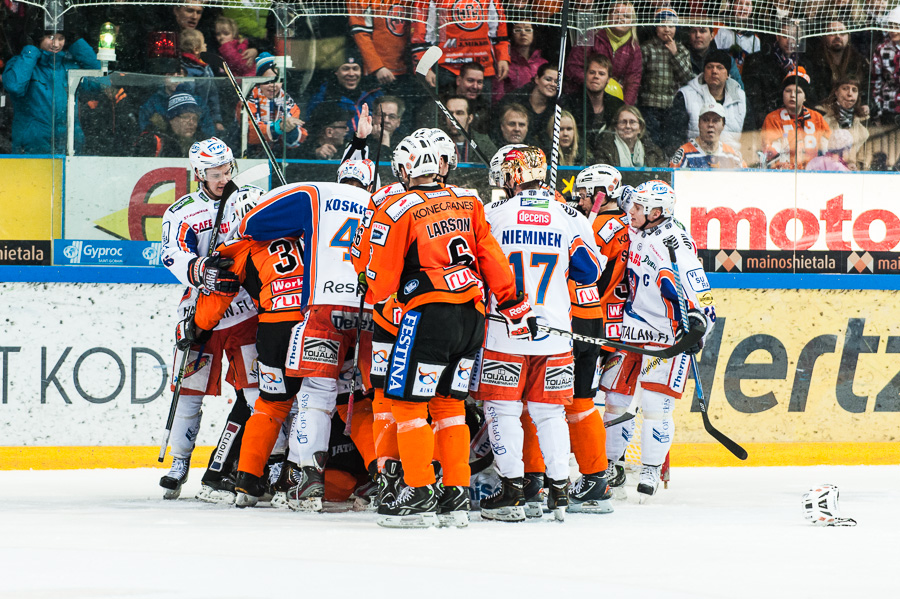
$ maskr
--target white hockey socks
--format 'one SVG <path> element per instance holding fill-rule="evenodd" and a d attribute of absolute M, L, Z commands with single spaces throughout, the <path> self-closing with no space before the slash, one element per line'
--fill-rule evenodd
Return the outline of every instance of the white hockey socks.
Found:
<path fill-rule="evenodd" d="M 565 417 L 564 405 L 533 402 L 529 402 L 528 410 L 537 430 L 539 444 L 546 468 L 546 475 L 552 480 L 569 480 L 569 460 L 570 446 L 569 429 Z"/>
<path fill-rule="evenodd" d="M 635 424 L 634 418 L 624 422 L 607 428 L 606 446 L 607 456 L 610 461 L 615 461 L 621 458 L 633 437 Z M 612 392 L 606 392 L 606 408 L 603 417 L 605 423 L 625 414 L 631 403 L 632 397 Z"/>
<path fill-rule="evenodd" d="M 170 440 L 171 453 L 175 458 L 190 459 L 199 432 L 202 415 L 201 407 L 204 396 L 194 395 L 181 395 L 178 400 L 175 416 L 172 425 Z"/>
<path fill-rule="evenodd" d="M 484 406 L 484 411 L 486 422 L 496 466 L 501 476 L 505 478 L 518 478 L 524 476 L 523 450 L 524 434 L 520 419 L 522 413 L 523 405 L 520 401 L 485 401 Z"/>
<path fill-rule="evenodd" d="M 648 465 L 658 466 L 662 464 L 672 444 L 675 428 L 672 413 L 674 406 L 674 402 L 672 397 L 656 392 L 644 389 L 642 397 L 643 427 L 641 433 L 641 463 Z"/>
<path fill-rule="evenodd" d="M 289 460 L 301 466 L 310 466 L 315 465 L 313 454 L 322 451 L 327 452 L 329 446 L 332 415 L 336 405 L 337 383 L 335 379 L 320 377 L 305 377 L 297 397 L 297 414 L 294 420 L 289 441 Z"/>

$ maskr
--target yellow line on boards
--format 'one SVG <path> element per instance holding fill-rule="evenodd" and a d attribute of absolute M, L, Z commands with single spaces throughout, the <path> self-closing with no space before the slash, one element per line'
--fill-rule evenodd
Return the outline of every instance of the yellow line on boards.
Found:
<path fill-rule="evenodd" d="M 671 451 L 671 463 L 673 467 L 785 466 L 836 465 L 900 465 L 900 443 L 752 443 L 743 445 L 750 455 L 746 461 L 740 461 L 719 444 L 714 443 L 674 444 Z M 67 446 L 63 447 L 0 447 L 0 470 L 50 470 L 116 468 L 169 468 L 172 456 L 168 453 L 164 465 L 157 462 L 158 446 L 105 446 L 99 447 Z M 192 459 L 193 467 L 204 468 L 214 447 L 196 447 Z"/>

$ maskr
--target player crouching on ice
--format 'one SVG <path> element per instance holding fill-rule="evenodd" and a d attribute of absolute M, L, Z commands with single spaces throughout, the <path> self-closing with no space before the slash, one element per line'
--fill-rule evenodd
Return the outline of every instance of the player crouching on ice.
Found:
<path fill-rule="evenodd" d="M 679 222 L 673 218 L 676 197 L 673 189 L 664 181 L 652 180 L 639 185 L 631 195 L 628 264 L 629 297 L 625 304 L 621 342 L 643 346 L 671 346 L 682 336 L 680 296 L 685 300 L 691 330 L 698 327 L 705 331 L 702 340 L 682 354 L 666 360 L 620 350 L 607 361 L 601 380 L 601 389 L 606 392 L 607 413 L 624 414 L 639 381 L 642 388 L 643 428 L 641 434 L 641 468 L 638 492 L 642 502 L 655 493 L 660 480 L 660 468 L 674 438 L 673 401 L 681 397 L 689 374 L 691 356 L 700 351 L 715 322 L 715 311 L 709 284 L 701 263 L 696 255 L 694 241 Z M 622 455 L 633 433 L 634 420 L 609 427 L 607 449 L 609 455 Z M 681 279 L 676 281 L 667 245 L 674 243 L 676 260 Z"/>

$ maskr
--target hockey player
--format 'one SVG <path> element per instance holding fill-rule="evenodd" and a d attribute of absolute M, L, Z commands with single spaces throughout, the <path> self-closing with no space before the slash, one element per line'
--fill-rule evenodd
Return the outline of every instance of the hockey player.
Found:
<path fill-rule="evenodd" d="M 569 437 L 564 408 L 573 398 L 574 367 L 571 341 L 558 336 L 546 335 L 532 341 L 511 339 L 492 321 L 488 326 L 485 345 L 474 370 L 477 375 L 471 385 L 477 398 L 483 401 L 495 459 L 503 485 L 496 494 L 481 501 L 481 513 L 484 518 L 508 521 L 523 521 L 525 516 L 522 408 L 525 401 L 536 429 L 547 471 L 548 507 L 553 511 L 567 506 Z M 543 151 L 533 146 L 509 151 L 501 165 L 504 186 L 512 197 L 486 206 L 486 217 L 515 274 L 517 289 L 534 299 L 534 311 L 540 322 L 561 330 L 570 330 L 568 279 L 585 286 L 595 284 L 606 262 L 595 248 L 589 222 L 575 210 L 556 200 L 552 191 L 542 186 L 546 173 L 546 159 Z"/>
<path fill-rule="evenodd" d="M 188 475 L 190 460 L 200 426 L 202 398 L 206 395 L 220 395 L 222 356 L 226 355 L 230 364 L 225 378 L 237 390 L 237 399 L 204 476 L 198 498 L 209 499 L 221 489 L 229 495 L 233 483 L 229 478 L 231 467 L 236 460 L 243 426 L 249 416 L 248 402 L 252 403 L 258 394 L 255 368 L 257 313 L 249 294 L 240 289 L 237 277 L 226 268 L 230 263 L 220 256 L 206 257 L 216 219 L 219 202 L 235 200 L 221 197 L 236 167 L 231 149 L 219 139 L 211 138 L 191 145 L 189 157 L 194 176 L 200 183 L 199 190 L 182 197 L 166 210 L 162 224 L 163 263 L 186 288 L 178 310 L 180 322 L 189 316 L 199 294 L 237 293 L 224 316 L 205 342 L 191 345 L 170 437 L 173 460 L 171 471 L 159 481 L 168 499 L 177 498 Z M 217 234 L 225 238 L 231 224 L 223 219 Z M 174 364 L 180 365 L 182 350 L 176 350 Z"/>
<path fill-rule="evenodd" d="M 322 475 L 327 455 L 331 416 L 335 408 L 346 419 L 351 364 L 345 357 L 352 354 L 356 338 L 358 313 L 357 278 L 351 262 L 351 245 L 370 198 L 366 190 L 347 182 L 367 172 L 366 186 L 374 175 L 372 165 L 349 161 L 340 166 L 339 183 L 299 183 L 282 186 L 267 193 L 256 208 L 242 220 L 240 236 L 260 241 L 299 236 L 304 242 L 303 287 L 299 301 L 306 314 L 305 320 L 295 327 L 290 340 L 285 375 L 303 378 L 298 400 L 298 411 L 290 439 L 290 454 L 297 457 L 297 465 L 290 464 L 288 502 L 292 508 L 302 511 L 320 511 L 324 491 Z M 351 435 L 368 465 L 374 460 L 371 408 L 362 403 L 355 407 Z M 368 334 L 371 330 L 371 314 L 367 311 L 363 316 L 362 330 Z M 353 176 L 345 175 L 352 170 Z"/>
<path fill-rule="evenodd" d="M 583 335 L 618 340 L 620 335 L 623 308 L 627 295 L 625 268 L 629 241 L 626 215 L 617 203 L 621 174 L 613 166 L 598 164 L 586 168 L 577 175 L 574 186 L 575 196 L 591 207 L 597 200 L 602 202 L 592 224 L 593 240 L 607 261 L 599 280 L 594 285 L 580 286 L 570 280 L 569 287 L 572 304 L 572 331 Z M 598 367 L 613 352 L 604 352 L 600 346 L 574 340 L 573 349 L 575 363 L 574 396 L 573 402 L 565 407 L 573 452 L 582 475 L 571 487 L 569 492 L 570 512 L 608 513 L 613 511 L 607 476 L 606 434 L 603 418 L 593 402 L 600 382 Z"/>
<path fill-rule="evenodd" d="M 640 345 L 671 346 L 682 334 L 679 286 L 687 302 L 690 327 L 705 329 L 704 340 L 715 324 L 715 311 L 709 285 L 702 266 L 695 253 L 695 245 L 690 236 L 674 218 L 675 192 L 664 181 L 652 180 L 639 185 L 631 196 L 628 264 L 629 296 L 625 304 L 621 338 L 624 343 Z M 700 351 L 703 345 L 702 340 L 686 352 L 670 359 L 661 359 L 628 352 L 617 352 L 607 361 L 601 379 L 601 387 L 606 393 L 607 409 L 618 406 L 618 414 L 629 405 L 638 381 L 642 388 L 643 426 L 641 440 L 641 469 L 638 492 L 642 502 L 656 492 L 660 478 L 660 467 L 671 445 L 674 434 L 673 403 L 682 395 L 689 372 L 690 356 Z M 607 448 L 611 455 L 622 455 L 634 425 L 634 420 L 610 428 Z M 681 280 L 676 282 L 665 241 L 671 236 L 677 241 L 676 254 Z"/>
<path fill-rule="evenodd" d="M 532 338 L 533 313 L 524 293 L 516 294 L 515 281 L 504 255 L 485 222 L 482 204 L 473 190 L 443 187 L 435 182 L 439 172 L 439 156 L 428 139 L 411 139 L 409 146 L 401 143 L 394 153 L 394 162 L 408 182 L 408 192 L 389 197 L 380 211 L 373 216 L 370 241 L 371 255 L 364 273 L 374 301 L 384 301 L 394 293 L 405 308 L 386 373 L 385 396 L 391 400 L 398 431 L 398 443 L 406 485 L 393 502 L 380 504 L 378 524 L 389 527 L 428 527 L 440 521 L 445 525 L 468 525 L 469 433 L 465 423 L 463 399 L 467 394 L 469 374 L 484 334 L 484 310 L 482 286 L 486 283 L 498 299 L 498 311 L 508 321 L 510 336 Z M 439 504 L 435 475 L 431 462 L 436 442 L 444 475 Z M 435 430 L 426 422 L 430 413 Z"/>

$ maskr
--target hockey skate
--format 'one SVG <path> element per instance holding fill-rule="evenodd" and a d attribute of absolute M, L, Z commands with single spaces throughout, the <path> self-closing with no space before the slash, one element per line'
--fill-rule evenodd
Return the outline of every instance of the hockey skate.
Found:
<path fill-rule="evenodd" d="M 569 484 L 567 479 L 555 480 L 547 478 L 546 482 L 548 490 L 547 503 L 548 508 L 558 522 L 564 522 L 566 508 L 569 504 L 568 493 Z"/>
<path fill-rule="evenodd" d="M 439 525 L 443 527 L 456 527 L 458 528 L 467 527 L 469 523 L 469 514 L 470 504 L 469 500 L 468 487 L 458 486 L 446 486 L 439 484 L 440 496 L 438 504 L 438 513 Z"/>
<path fill-rule="evenodd" d="M 173 457 L 172 467 L 168 473 L 160 479 L 159 485 L 165 489 L 164 499 L 176 500 L 180 495 L 183 484 L 187 481 L 190 467 L 190 458 L 181 458 Z"/>
<path fill-rule="evenodd" d="M 481 515 L 484 519 L 508 522 L 521 522 L 526 519 L 525 510 L 524 479 L 520 477 L 509 479 L 501 477 L 501 488 L 493 495 L 481 500 Z"/>
<path fill-rule="evenodd" d="M 541 518 L 543 515 L 543 506 L 544 498 L 543 494 L 544 480 L 544 473 L 525 473 L 525 483 L 524 487 L 525 505 L 525 512 L 526 518 Z"/>
<path fill-rule="evenodd" d="M 644 504 L 656 493 L 660 480 L 660 466 L 656 466 L 642 465 L 639 481 L 637 488 L 640 503 Z"/>
<path fill-rule="evenodd" d="M 288 475 L 288 480 L 292 483 L 287 492 L 287 498 L 288 506 L 295 511 L 304 512 L 321 512 L 324 493 L 324 465 L 328 454 L 324 452 L 317 452 L 312 456 L 316 465 L 299 467 L 291 465 L 291 470 Z"/>
<path fill-rule="evenodd" d="M 574 483 L 570 486 L 568 494 L 569 501 L 568 512 L 577 513 L 604 514 L 614 512 L 611 500 L 612 494 L 604 472 L 583 475 Z"/>
<path fill-rule="evenodd" d="M 379 488 L 375 501 L 376 507 L 385 504 L 393 502 L 396 498 L 401 485 L 402 473 L 402 466 L 400 460 L 391 459 L 387 459 L 377 477 Z"/>
<path fill-rule="evenodd" d="M 260 499 L 267 491 L 267 481 L 261 477 L 245 472 L 239 470 L 235 484 L 236 495 L 235 504 L 239 508 L 256 506 Z"/>
<path fill-rule="evenodd" d="M 389 503 L 381 504 L 378 509 L 378 517 L 376 521 L 379 526 L 390 528 L 427 528 L 439 525 L 437 516 L 438 502 L 435 484 L 418 487 L 412 487 L 404 486 L 399 492 L 396 499 Z"/>
<path fill-rule="evenodd" d="M 618 460 L 609 460 L 607 469 L 605 472 L 605 476 L 609 485 L 613 499 L 621 500 L 625 500 L 627 497 L 624 487 L 626 480 L 626 475 L 625 468 L 621 464 L 624 460 L 624 456 Z"/>
<path fill-rule="evenodd" d="M 233 505 L 236 499 L 236 493 L 234 487 L 234 481 L 230 475 L 217 478 L 201 479 L 201 487 L 196 496 L 197 499 L 208 503 L 216 504 Z"/>

